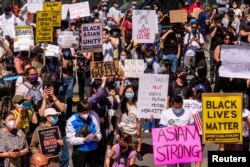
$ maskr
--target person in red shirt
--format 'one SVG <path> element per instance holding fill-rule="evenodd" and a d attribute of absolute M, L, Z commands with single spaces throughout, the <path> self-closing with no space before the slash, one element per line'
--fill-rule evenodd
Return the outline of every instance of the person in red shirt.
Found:
<path fill-rule="evenodd" d="M 201 0 L 196 0 L 196 2 L 190 6 L 189 11 L 189 13 L 193 13 L 195 9 L 195 8 L 199 8 L 201 11 L 203 8 L 203 7 L 201 3 Z"/>

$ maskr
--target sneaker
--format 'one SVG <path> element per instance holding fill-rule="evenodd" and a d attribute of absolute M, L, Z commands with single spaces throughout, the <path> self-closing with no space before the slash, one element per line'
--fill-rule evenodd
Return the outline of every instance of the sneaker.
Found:
<path fill-rule="evenodd" d="M 151 132 L 147 129 L 148 130 L 144 130 L 144 133 L 148 133 Z"/>
<path fill-rule="evenodd" d="M 141 153 L 137 152 L 137 158 L 139 161 L 143 161 L 143 159 Z"/>

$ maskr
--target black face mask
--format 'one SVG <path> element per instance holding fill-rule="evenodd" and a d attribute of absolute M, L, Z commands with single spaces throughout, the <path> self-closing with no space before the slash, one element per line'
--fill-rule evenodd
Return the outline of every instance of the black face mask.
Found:
<path fill-rule="evenodd" d="M 199 6 L 201 5 L 201 2 L 198 2 L 196 3 L 198 7 Z"/>
<path fill-rule="evenodd" d="M 197 92 L 195 95 L 195 99 L 198 100 L 202 101 L 201 100 L 201 98 L 202 96 L 200 92 Z"/>
<path fill-rule="evenodd" d="M 179 77 L 181 80 L 186 81 L 187 75 L 185 74 L 181 74 Z"/>

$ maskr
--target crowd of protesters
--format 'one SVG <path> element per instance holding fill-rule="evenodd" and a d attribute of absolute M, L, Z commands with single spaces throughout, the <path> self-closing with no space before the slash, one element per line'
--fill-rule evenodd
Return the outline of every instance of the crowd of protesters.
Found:
<path fill-rule="evenodd" d="M 175 23 L 165 26 L 169 19 L 169 11 L 161 10 L 161 5 L 157 1 L 142 10 L 155 10 L 158 21 L 158 31 L 156 35 L 155 42 L 151 44 L 135 43 L 132 37 L 132 24 L 133 11 L 139 8 L 136 0 L 132 1 L 132 6 L 124 13 L 120 12 L 118 1 L 101 0 L 99 4 L 90 7 L 92 15 L 83 18 L 62 20 L 61 31 L 81 31 L 81 24 L 92 23 L 103 23 L 103 43 L 102 52 L 83 52 L 79 49 L 70 48 L 62 49 L 57 56 L 47 56 L 45 66 L 43 62 L 44 48 L 38 43 L 31 47 L 30 51 L 13 52 L 14 39 L 9 36 L 0 37 L 0 73 L 1 77 L 0 86 L 0 95 L 2 99 L 1 112 L 0 147 L 0 166 L 10 167 L 29 166 L 53 166 L 68 167 L 71 158 L 74 167 L 83 167 L 87 165 L 91 167 L 105 166 L 122 167 L 136 166 L 137 162 L 143 160 L 143 133 L 150 133 L 152 128 L 186 125 L 194 123 L 186 120 L 193 116 L 181 107 L 184 99 L 193 99 L 201 102 L 201 93 L 220 92 L 240 92 L 244 94 L 243 145 L 220 145 L 219 150 L 249 151 L 250 113 L 249 108 L 250 80 L 220 77 L 218 71 L 221 64 L 220 55 L 222 45 L 243 45 L 250 46 L 250 17 L 249 2 L 243 3 L 237 0 L 217 0 L 217 4 L 203 3 L 199 0 L 191 3 L 180 0 L 180 9 L 188 13 L 188 21 L 184 23 Z M 119 80 L 104 77 L 100 80 L 91 78 L 90 69 L 91 60 L 98 61 L 119 61 L 120 70 L 124 70 L 125 59 L 140 59 L 145 61 L 144 73 L 169 75 L 169 85 L 167 101 L 168 110 L 164 111 L 160 120 L 151 117 L 147 119 L 140 119 L 136 117 L 139 80 L 121 76 Z M 5 5 L 0 11 L 1 21 L 12 20 L 15 25 L 30 25 L 36 28 L 35 14 L 29 13 L 26 2 L 22 1 L 19 5 Z M 42 154 L 39 142 L 38 130 L 52 127 L 58 126 L 60 130 L 60 138 L 56 140 L 61 152 L 58 157 L 48 158 Z M 77 79 L 78 80 L 80 101 L 76 103 L 72 100 L 74 95 L 73 90 Z M 12 76 L 19 76 L 8 85 L 3 79 Z M 54 39 L 53 44 L 57 45 L 57 31 L 54 31 Z M 200 13 L 195 17 L 192 12 L 198 8 Z M 181 167 L 191 167 L 191 163 L 180 164 Z M 178 120 L 173 124 L 169 124 L 169 119 Z M 195 162 L 196 167 L 201 167 L 202 162 Z M 73 151 L 70 155 L 69 147 L 73 147 Z M 76 111 L 72 108 L 76 104 Z M 173 167 L 177 165 L 167 165 Z"/>

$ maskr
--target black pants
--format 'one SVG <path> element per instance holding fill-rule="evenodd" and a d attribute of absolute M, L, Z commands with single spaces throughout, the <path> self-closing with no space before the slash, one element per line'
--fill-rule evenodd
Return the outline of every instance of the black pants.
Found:
<path fill-rule="evenodd" d="M 72 162 L 74 167 L 86 167 L 87 164 L 88 166 L 89 167 L 101 167 L 100 160 L 99 161 L 99 156 L 96 150 L 94 151 L 84 151 L 74 150 L 72 154 Z"/>

